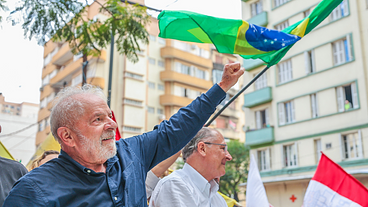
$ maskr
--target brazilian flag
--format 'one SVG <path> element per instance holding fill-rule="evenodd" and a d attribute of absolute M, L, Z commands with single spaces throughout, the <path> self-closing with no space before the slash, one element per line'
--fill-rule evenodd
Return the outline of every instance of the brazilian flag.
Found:
<path fill-rule="evenodd" d="M 220 53 L 238 54 L 246 59 L 260 59 L 267 63 L 267 67 L 277 64 L 292 46 L 303 37 L 311 31 L 327 17 L 343 0 L 322 0 L 316 7 L 306 18 L 288 27 L 281 31 L 269 29 L 240 20 L 218 18 L 187 11 L 163 11 L 158 15 L 160 33 L 159 37 L 199 43 L 212 43 Z"/>

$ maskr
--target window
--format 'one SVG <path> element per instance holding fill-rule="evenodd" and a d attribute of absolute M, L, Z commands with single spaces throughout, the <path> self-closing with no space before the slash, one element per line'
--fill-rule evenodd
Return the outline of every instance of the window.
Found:
<path fill-rule="evenodd" d="M 283 153 L 284 167 L 292 167 L 297 166 L 297 144 L 295 143 L 291 145 L 284 145 L 283 148 Z"/>
<path fill-rule="evenodd" d="M 82 57 L 83 57 L 83 53 L 81 52 L 77 53 L 77 54 L 73 56 L 73 61 L 76 61 Z"/>
<path fill-rule="evenodd" d="M 149 58 L 149 63 L 153 65 L 157 64 L 156 63 L 156 60 L 152 58 Z"/>
<path fill-rule="evenodd" d="M 311 11 L 310 9 L 307 10 L 302 13 L 304 14 L 304 18 L 308 16 L 310 16 L 308 15 L 312 12 Z"/>
<path fill-rule="evenodd" d="M 147 107 L 148 114 L 149 113 L 150 113 L 154 114 L 155 112 L 155 111 L 154 107 Z"/>
<path fill-rule="evenodd" d="M 316 158 L 316 162 L 317 164 L 320 159 L 322 154 L 321 150 L 322 151 L 321 139 L 316 139 L 318 140 L 314 140 L 315 152 Z"/>
<path fill-rule="evenodd" d="M 222 70 L 212 70 L 213 84 L 218 83 L 221 81 L 223 72 Z"/>
<path fill-rule="evenodd" d="M 47 102 L 46 98 L 45 98 L 41 100 L 40 103 L 40 109 L 44 108 L 45 106 L 46 108 Z"/>
<path fill-rule="evenodd" d="M 158 40 L 159 43 L 165 45 L 166 45 L 166 40 L 162 38 L 159 37 Z"/>
<path fill-rule="evenodd" d="M 123 131 L 128 131 L 140 133 L 141 131 L 141 129 L 136 127 L 124 126 L 123 127 Z"/>
<path fill-rule="evenodd" d="M 189 89 L 181 87 L 181 96 L 184 97 L 189 97 Z"/>
<path fill-rule="evenodd" d="M 341 136 L 341 143 L 342 149 L 341 147 L 342 153 L 342 158 L 345 159 L 363 158 L 362 144 L 361 135 L 361 131 L 359 130 L 358 132 L 342 135 Z"/>
<path fill-rule="evenodd" d="M 150 42 L 151 41 L 156 41 L 156 36 L 152 35 L 149 35 Z"/>
<path fill-rule="evenodd" d="M 317 94 L 315 93 L 316 94 L 311 94 L 310 96 L 311 102 L 311 106 L 312 118 L 314 118 L 318 117 L 318 109 Z"/>
<path fill-rule="evenodd" d="M 49 84 L 50 79 L 49 75 L 46 75 L 42 80 L 42 86 L 44 86 L 48 84 Z"/>
<path fill-rule="evenodd" d="M 338 111 L 341 112 L 347 111 L 352 109 L 359 108 L 358 97 L 356 84 L 355 82 L 348 85 L 342 86 L 336 88 L 337 98 Z"/>
<path fill-rule="evenodd" d="M 152 89 L 155 89 L 155 83 L 152 82 L 148 82 L 148 87 Z"/>
<path fill-rule="evenodd" d="M 38 131 L 43 131 L 45 128 L 45 118 L 43 121 L 42 119 L 39 123 Z"/>
<path fill-rule="evenodd" d="M 282 5 L 288 2 L 290 0 L 274 0 L 274 7 L 277 7 Z"/>
<path fill-rule="evenodd" d="M 54 70 L 49 74 L 49 78 L 50 80 L 54 77 L 55 77 L 58 71 L 59 70 Z"/>
<path fill-rule="evenodd" d="M 257 111 L 255 112 L 256 118 L 256 128 L 259 129 L 264 128 L 268 126 L 269 126 L 269 114 L 268 109 L 266 109 L 264 110 Z"/>
<path fill-rule="evenodd" d="M 275 26 L 276 30 L 277 30 L 281 31 L 289 26 L 289 24 L 288 20 L 285 21 Z"/>
<path fill-rule="evenodd" d="M 195 70 L 196 74 L 196 77 L 202 79 L 204 79 L 205 81 L 206 77 L 206 72 L 198 69 Z"/>
<path fill-rule="evenodd" d="M 267 87 L 267 76 L 265 72 L 264 74 L 263 74 L 256 80 L 254 84 L 255 88 L 255 90 L 257 90 Z"/>
<path fill-rule="evenodd" d="M 158 90 L 160 90 L 164 91 L 164 85 L 160 84 L 158 84 Z"/>
<path fill-rule="evenodd" d="M 278 72 L 279 84 L 282 83 L 284 83 L 293 79 L 292 70 L 292 65 L 291 60 L 288 60 L 278 64 Z"/>
<path fill-rule="evenodd" d="M 335 65 L 336 65 L 351 61 L 352 60 L 352 56 L 350 40 L 350 36 L 348 34 L 346 37 L 342 39 L 332 43 L 333 52 L 334 64 Z"/>
<path fill-rule="evenodd" d="M 157 114 L 164 114 L 163 111 L 163 109 L 158 108 L 157 110 Z"/>
<path fill-rule="evenodd" d="M 78 85 L 78 84 L 82 83 L 82 74 L 79 74 L 79 75 L 73 78 L 72 81 L 71 85 L 74 86 Z"/>
<path fill-rule="evenodd" d="M 165 65 L 164 61 L 159 60 L 158 62 L 158 66 L 163 67 L 165 67 Z"/>
<path fill-rule="evenodd" d="M 136 79 L 141 80 L 143 79 L 143 76 L 141 75 L 135 74 L 128 72 L 127 73 L 126 71 L 125 76 L 128 77 Z"/>
<path fill-rule="evenodd" d="M 331 12 L 330 17 L 331 21 L 334 21 L 341 18 L 346 16 L 349 15 L 348 3 L 347 0 L 344 0 Z"/>
<path fill-rule="evenodd" d="M 294 105 L 294 101 L 288 101 L 290 102 L 279 103 L 278 107 L 279 109 L 279 124 L 282 125 L 294 122 L 295 120 L 295 114 Z"/>
<path fill-rule="evenodd" d="M 264 171 L 269 170 L 271 169 L 270 160 L 271 160 L 270 153 L 270 148 L 268 148 L 266 149 L 257 151 L 258 165 L 260 171 Z"/>
<path fill-rule="evenodd" d="M 183 51 L 189 52 L 191 49 L 189 48 L 191 48 L 190 44 L 183 42 L 175 40 L 173 42 L 173 47 L 179 49 Z"/>
<path fill-rule="evenodd" d="M 305 64 L 306 74 L 315 73 L 316 71 L 315 63 L 315 59 L 314 50 L 310 50 L 312 51 L 308 51 L 304 52 L 305 60 Z"/>
<path fill-rule="evenodd" d="M 249 6 L 251 6 L 251 13 L 252 17 L 257 15 L 261 13 L 262 11 L 263 13 L 262 2 L 261 0 L 259 1 L 258 1 L 254 3 L 253 3 Z"/>
<path fill-rule="evenodd" d="M 138 106 L 142 106 L 142 101 L 135 100 L 129 99 L 124 99 L 124 103 L 127 104 L 135 105 Z"/>

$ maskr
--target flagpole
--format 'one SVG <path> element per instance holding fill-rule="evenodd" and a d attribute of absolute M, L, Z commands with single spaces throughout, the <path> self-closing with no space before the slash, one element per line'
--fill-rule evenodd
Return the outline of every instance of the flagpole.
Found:
<path fill-rule="evenodd" d="M 238 96 L 242 93 L 253 83 L 265 72 L 270 68 L 268 66 L 265 68 L 259 73 L 245 86 L 233 97 L 229 100 L 229 102 L 224 105 L 207 123 L 205 126 L 206 127 L 207 127 L 223 112 Z"/>

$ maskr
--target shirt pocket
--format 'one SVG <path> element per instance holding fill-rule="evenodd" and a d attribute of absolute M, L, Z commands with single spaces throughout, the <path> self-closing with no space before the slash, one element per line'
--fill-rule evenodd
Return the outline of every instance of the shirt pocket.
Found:
<path fill-rule="evenodd" d="M 126 182 L 125 183 L 124 196 L 124 200 L 125 206 L 130 206 L 128 207 L 135 206 L 141 206 L 144 204 L 142 203 L 147 203 L 145 195 L 145 184 L 143 178 L 143 170 L 140 164 L 136 162 L 132 162 L 126 168 L 123 173 L 123 177 Z"/>

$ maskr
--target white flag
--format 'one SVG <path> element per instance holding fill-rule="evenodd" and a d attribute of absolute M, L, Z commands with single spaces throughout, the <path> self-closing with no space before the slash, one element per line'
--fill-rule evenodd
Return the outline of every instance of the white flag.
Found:
<path fill-rule="evenodd" d="M 249 170 L 247 182 L 246 197 L 246 206 L 249 207 L 268 207 L 271 205 L 269 205 L 265 189 L 262 181 L 260 176 L 256 161 L 255 160 L 253 154 L 251 154 L 250 168 Z"/>

